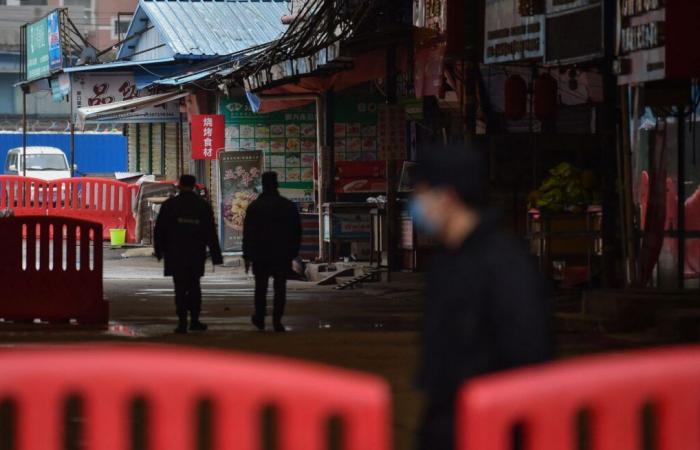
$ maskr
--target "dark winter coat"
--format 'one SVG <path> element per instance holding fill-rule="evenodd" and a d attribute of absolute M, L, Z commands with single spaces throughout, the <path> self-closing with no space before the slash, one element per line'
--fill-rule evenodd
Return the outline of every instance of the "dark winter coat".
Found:
<path fill-rule="evenodd" d="M 192 192 L 183 192 L 162 204 L 156 223 L 154 234 L 154 245 L 155 253 L 158 259 L 165 258 L 164 271 L 166 276 L 185 275 L 203 276 L 208 246 L 214 264 L 222 264 L 223 261 L 212 210 L 209 204 L 196 194 Z"/>
<path fill-rule="evenodd" d="M 286 264 L 298 256 L 301 242 L 302 231 L 299 213 L 295 204 L 277 193 L 262 193 L 247 209 L 244 223 L 243 242 L 243 255 L 246 260 L 253 262 L 282 263 Z"/>
<path fill-rule="evenodd" d="M 520 244 L 502 234 L 493 218 L 486 218 L 458 249 L 442 251 L 432 262 L 432 267 L 427 278 L 427 290 L 425 304 L 422 367 L 419 376 L 419 384 L 433 400 L 452 400 L 464 381 L 479 375 L 545 361 L 550 358 L 552 347 L 550 331 L 550 307 L 546 287 L 531 258 Z"/>

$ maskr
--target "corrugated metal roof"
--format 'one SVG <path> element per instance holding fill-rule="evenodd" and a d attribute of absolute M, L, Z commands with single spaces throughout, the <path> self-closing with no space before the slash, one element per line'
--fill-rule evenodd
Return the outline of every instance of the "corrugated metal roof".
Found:
<path fill-rule="evenodd" d="M 103 70 L 116 70 L 124 68 L 132 68 L 137 66 L 158 64 L 171 63 L 175 60 L 171 58 L 167 58 L 162 60 L 142 61 L 116 61 L 107 63 L 78 66 L 64 68 L 63 71 L 67 73 Z"/>
<path fill-rule="evenodd" d="M 289 2 L 285 0 L 230 0 L 226 1 L 152 0 L 140 0 L 138 8 L 144 12 L 161 35 L 164 41 L 173 51 L 176 58 L 203 58 L 220 55 L 226 55 L 275 40 L 284 32 L 286 27 L 281 22 L 281 16 L 289 13 Z M 133 21 L 138 20 L 139 14 L 135 14 Z"/>

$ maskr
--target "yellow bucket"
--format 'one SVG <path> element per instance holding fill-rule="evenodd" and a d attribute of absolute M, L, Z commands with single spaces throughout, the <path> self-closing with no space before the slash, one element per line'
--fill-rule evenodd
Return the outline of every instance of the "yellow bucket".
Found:
<path fill-rule="evenodd" d="M 125 244 L 126 236 L 126 229 L 110 229 L 110 239 L 112 247 L 120 247 Z"/>

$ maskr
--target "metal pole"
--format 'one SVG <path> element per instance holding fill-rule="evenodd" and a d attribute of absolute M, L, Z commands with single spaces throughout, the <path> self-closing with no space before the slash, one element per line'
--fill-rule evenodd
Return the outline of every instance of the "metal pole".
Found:
<path fill-rule="evenodd" d="M 70 154 L 71 164 L 70 171 L 71 177 L 75 177 L 75 125 L 71 119 L 70 130 Z"/>
<path fill-rule="evenodd" d="M 27 138 L 27 123 L 26 100 L 27 95 L 26 90 L 26 86 L 22 86 L 23 94 L 23 129 L 22 144 L 23 142 L 22 162 L 23 176 L 26 177 L 26 160 Z"/>
<path fill-rule="evenodd" d="M 153 124 L 149 122 L 148 127 L 148 173 L 153 175 Z"/>
<path fill-rule="evenodd" d="M 319 249 L 319 260 L 324 261 L 327 255 L 323 238 L 323 205 L 326 201 L 325 188 L 326 178 L 324 174 L 325 170 L 324 127 L 324 98 L 319 94 L 273 94 L 269 95 L 259 95 L 260 100 L 271 99 L 283 101 L 311 100 L 315 101 L 316 111 L 316 123 L 317 151 L 316 155 L 318 176 L 317 183 L 317 205 L 319 233 L 318 243 Z"/>
<path fill-rule="evenodd" d="M 685 112 L 684 114 L 685 106 L 680 106 L 677 123 L 678 129 L 678 136 L 677 141 L 678 145 L 677 154 L 677 186 L 678 196 L 677 209 L 678 221 L 677 225 L 678 235 L 678 266 L 677 270 L 678 284 L 678 289 L 683 289 L 685 282 L 685 245 L 686 239 L 685 212 Z"/>
<path fill-rule="evenodd" d="M 317 193 L 318 203 L 317 207 L 318 211 L 319 233 L 319 258 L 322 262 L 326 260 L 327 254 L 323 237 L 323 227 L 324 223 L 323 216 L 323 205 L 326 201 L 325 188 L 325 156 L 323 135 L 324 109 L 324 100 L 321 96 L 317 96 L 315 100 L 316 106 L 317 147 Z"/>

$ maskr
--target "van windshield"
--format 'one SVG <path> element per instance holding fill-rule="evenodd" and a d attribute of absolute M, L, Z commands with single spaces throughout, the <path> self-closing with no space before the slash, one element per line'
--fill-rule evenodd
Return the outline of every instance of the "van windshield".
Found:
<path fill-rule="evenodd" d="M 26 155 L 26 166 L 27 170 L 45 171 L 54 170 L 59 170 L 63 171 L 68 170 L 67 164 L 64 155 L 46 154 L 36 154 L 34 155 Z M 20 161 L 22 158 L 20 155 Z"/>

